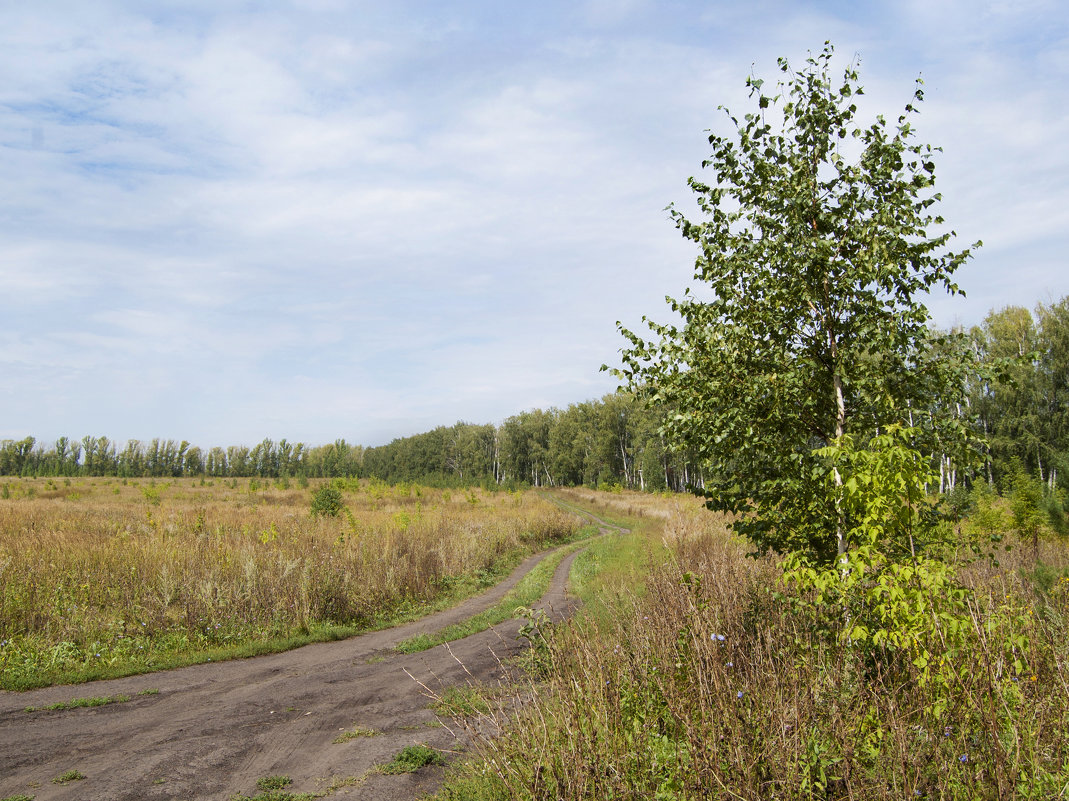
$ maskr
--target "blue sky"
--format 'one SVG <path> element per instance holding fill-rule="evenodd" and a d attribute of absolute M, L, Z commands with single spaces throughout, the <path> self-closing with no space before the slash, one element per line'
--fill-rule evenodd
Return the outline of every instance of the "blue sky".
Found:
<path fill-rule="evenodd" d="M 253 443 L 268 437 L 318 444 L 340 437 L 370 445 L 456 421 L 494 422 L 531 407 L 563 406 L 611 392 L 615 381 L 597 369 L 623 345 L 614 323 L 638 327 L 641 315 L 665 319 L 664 295 L 679 295 L 691 278 L 694 254 L 666 217 L 665 205 L 694 208 L 684 183 L 707 155 L 706 128 L 726 132 L 719 103 L 744 113 L 747 73 L 775 80 L 777 55 L 799 64 L 832 39 L 842 66 L 857 53 L 866 94 L 862 116 L 898 115 L 920 74 L 927 92 L 917 124 L 920 140 L 945 148 L 937 162 L 943 212 L 962 246 L 983 238 L 985 245 L 956 276 L 968 297 L 928 302 L 938 325 L 975 324 L 992 308 L 1055 301 L 1069 293 L 1069 14 L 1061 0 L 837 2 L 341 2 L 0 2 L 0 438 L 105 435 L 115 439 L 184 438 L 200 445 Z"/>

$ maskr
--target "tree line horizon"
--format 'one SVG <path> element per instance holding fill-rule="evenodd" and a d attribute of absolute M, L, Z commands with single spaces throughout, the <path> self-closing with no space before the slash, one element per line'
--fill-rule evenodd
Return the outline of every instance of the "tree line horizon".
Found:
<path fill-rule="evenodd" d="M 105 436 L 60 437 L 50 447 L 32 437 L 0 440 L 0 475 L 33 477 L 113 476 L 125 478 L 373 478 L 389 482 L 420 482 L 437 485 L 617 486 L 630 489 L 679 491 L 704 484 L 704 468 L 694 457 L 670 448 L 661 432 L 667 410 L 649 407 L 631 393 L 619 392 L 560 408 L 532 409 L 506 418 L 501 425 L 460 422 L 370 447 L 341 440 L 317 446 L 267 438 L 255 445 L 201 447 L 184 440 L 165 439 L 114 441 Z M 1015 305 L 991 312 L 968 335 L 981 364 L 1001 361 L 1010 365 L 1002 382 L 973 381 L 962 414 L 990 443 L 981 476 L 990 484 L 1009 471 L 1026 471 L 1053 488 L 1069 486 L 1069 295 L 1054 304 L 1037 306 L 1035 312 Z M 931 454 L 944 478 L 940 492 L 975 476 L 957 474 L 951 455 Z"/>

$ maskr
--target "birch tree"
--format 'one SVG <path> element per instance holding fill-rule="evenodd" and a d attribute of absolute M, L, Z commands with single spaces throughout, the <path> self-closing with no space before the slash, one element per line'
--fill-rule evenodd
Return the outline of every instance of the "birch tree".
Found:
<path fill-rule="evenodd" d="M 855 62 L 846 68 L 840 83 L 829 74 L 834 49 L 828 44 L 797 73 L 781 58 L 782 78 L 774 94 L 765 94 L 763 81 L 752 76 L 745 81 L 756 108 L 740 119 L 727 112 L 727 134 L 710 134 L 709 179 L 689 178 L 702 217 L 694 220 L 670 206 L 675 225 L 699 250 L 693 277 L 700 287 L 668 302 L 682 322 L 662 324 L 644 318 L 654 336 L 651 342 L 620 326 L 628 342 L 619 374 L 630 388 L 673 411 L 662 428 L 668 442 L 691 451 L 709 468 L 703 493 L 710 508 L 740 514 L 734 527 L 762 548 L 803 552 L 827 561 L 849 549 L 843 517 L 827 487 L 833 468 L 816 451 L 848 434 L 860 445 L 886 425 L 925 416 L 937 394 L 961 397 L 960 372 L 948 373 L 938 355 L 956 344 L 931 332 L 923 296 L 933 288 L 959 292 L 951 276 L 971 254 L 947 250 L 953 234 L 936 211 L 934 147 L 916 142 L 913 121 L 923 97 L 921 82 L 895 123 L 880 116 L 866 126 L 858 122 L 856 99 L 863 94 Z"/>

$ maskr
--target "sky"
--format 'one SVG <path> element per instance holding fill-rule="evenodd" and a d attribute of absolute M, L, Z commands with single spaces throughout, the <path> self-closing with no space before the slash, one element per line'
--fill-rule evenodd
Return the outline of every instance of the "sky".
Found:
<path fill-rule="evenodd" d="M 875 0 L 864 2 L 574 0 L 533 3 L 306 0 L 300 2 L 0 0 L 0 438 L 108 436 L 114 440 L 174 438 L 206 447 L 283 439 L 315 445 L 338 439 L 372 446 L 460 420 L 497 423 L 526 409 L 560 407 L 611 393 L 617 382 L 599 366 L 617 364 L 623 341 L 616 322 L 641 330 L 641 318 L 668 319 L 665 295 L 679 296 L 691 282 L 695 254 L 664 209 L 696 210 L 686 183 L 708 155 L 707 131 L 731 132 L 722 104 L 740 115 L 752 109 L 743 82 L 750 73 L 774 84 L 780 55 L 799 67 L 829 39 L 836 47 L 836 72 L 857 58 L 865 93 L 859 118 L 897 117 L 922 78 L 926 96 L 915 122 L 919 140 L 944 148 L 936 160 L 940 207 L 960 246 L 985 243 L 955 276 L 966 297 L 933 296 L 926 301 L 938 326 L 978 324 L 992 308 L 1055 302 L 1069 294 L 1069 9 L 1062 0 Z"/>

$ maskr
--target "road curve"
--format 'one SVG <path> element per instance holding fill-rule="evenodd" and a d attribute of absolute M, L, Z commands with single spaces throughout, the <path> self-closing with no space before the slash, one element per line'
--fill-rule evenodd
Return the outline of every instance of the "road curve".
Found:
<path fill-rule="evenodd" d="M 419 683 L 434 689 L 473 681 L 493 682 L 504 676 L 500 661 L 523 647 L 516 634 L 522 621 L 513 620 L 450 644 L 407 656 L 392 650 L 399 642 L 418 634 L 436 632 L 492 606 L 547 554 L 526 559 L 504 582 L 456 607 L 398 627 L 335 642 L 314 644 L 283 653 L 72 686 L 53 687 L 24 693 L 0 693 L 0 798 L 21 794 L 43 801 L 66 799 L 86 801 L 139 801 L 143 799 L 228 799 L 239 793 L 255 795 L 257 778 L 286 774 L 294 783 L 285 789 L 296 793 L 321 791 L 336 778 L 362 776 L 373 765 L 389 761 L 402 747 L 421 742 L 446 751 L 457 744 L 450 732 L 439 724 Z M 333 796 L 366 799 L 411 799 L 440 783 L 441 769 L 425 768 L 416 773 L 393 776 L 370 774 L 359 785 L 338 789 Z M 565 587 L 575 553 L 561 561 L 540 606 L 561 617 L 572 609 Z M 76 698 L 127 695 L 130 701 L 92 708 L 26 712 L 26 706 L 41 707 Z M 334 744 L 339 734 L 358 725 L 379 733 Z M 65 784 L 52 783 L 54 778 L 74 769 L 85 778 Z"/>

